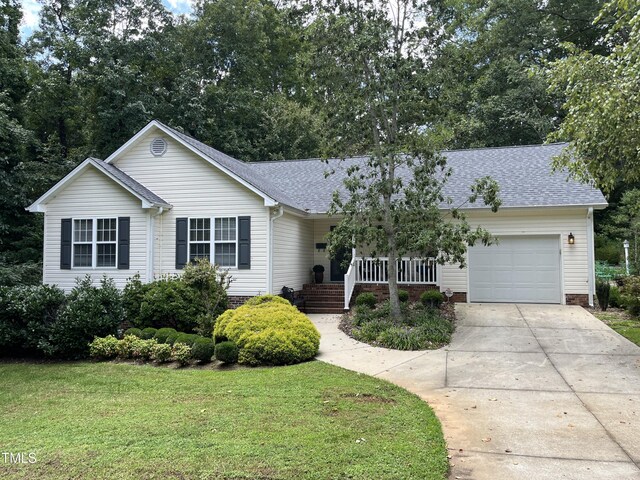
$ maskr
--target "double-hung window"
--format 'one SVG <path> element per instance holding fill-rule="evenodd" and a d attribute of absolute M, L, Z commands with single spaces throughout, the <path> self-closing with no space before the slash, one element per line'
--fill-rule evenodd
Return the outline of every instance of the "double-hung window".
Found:
<path fill-rule="evenodd" d="M 193 260 L 199 258 L 205 258 L 223 267 L 237 267 L 237 219 L 234 217 L 223 217 L 219 218 L 189 218 L 189 260 Z M 213 236 L 211 231 L 213 225 Z"/>
<path fill-rule="evenodd" d="M 91 218 L 87 219 L 73 219 L 73 267 L 77 268 L 112 267 L 116 267 L 117 245 L 117 218 Z"/>

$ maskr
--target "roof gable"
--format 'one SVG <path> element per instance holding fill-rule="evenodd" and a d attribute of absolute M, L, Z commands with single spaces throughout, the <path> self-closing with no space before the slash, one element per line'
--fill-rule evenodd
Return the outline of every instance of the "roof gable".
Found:
<path fill-rule="evenodd" d="M 170 208 L 170 204 L 113 165 L 107 164 L 101 160 L 90 157 L 86 159 L 26 209 L 32 212 L 44 212 L 46 203 L 60 191 L 67 187 L 87 169 L 92 167 L 119 185 L 141 201 L 141 208 L 165 207 Z"/>

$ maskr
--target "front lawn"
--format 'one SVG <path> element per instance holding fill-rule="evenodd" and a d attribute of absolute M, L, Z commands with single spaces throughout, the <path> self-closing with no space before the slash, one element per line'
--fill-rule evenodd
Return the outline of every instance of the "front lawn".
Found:
<path fill-rule="evenodd" d="M 440 425 L 429 406 L 410 393 L 388 383 L 316 361 L 288 367 L 221 370 L 164 368 L 125 364 L 80 362 L 76 363 L 0 363 L 0 451 L 36 455 L 36 464 L 7 464 L 0 455 L 0 479 L 163 479 L 170 478 L 193 479 L 444 479 L 449 465 Z"/>
<path fill-rule="evenodd" d="M 628 314 L 626 311 L 618 309 L 608 309 L 605 313 L 599 310 L 594 312 L 594 315 L 614 330 L 631 341 L 640 346 L 640 318 L 635 318 Z"/>

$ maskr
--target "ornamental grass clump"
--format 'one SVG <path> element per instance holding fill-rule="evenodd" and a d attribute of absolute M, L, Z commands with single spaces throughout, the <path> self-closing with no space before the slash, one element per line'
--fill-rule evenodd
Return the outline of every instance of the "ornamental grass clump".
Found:
<path fill-rule="evenodd" d="M 312 359 L 318 353 L 320 334 L 308 318 L 287 302 L 283 303 L 274 297 L 267 300 L 258 298 L 234 310 L 228 310 L 217 319 L 214 331 L 214 338 L 217 343 L 228 340 L 234 342 L 239 350 L 238 363 L 250 365 L 289 365 Z"/>

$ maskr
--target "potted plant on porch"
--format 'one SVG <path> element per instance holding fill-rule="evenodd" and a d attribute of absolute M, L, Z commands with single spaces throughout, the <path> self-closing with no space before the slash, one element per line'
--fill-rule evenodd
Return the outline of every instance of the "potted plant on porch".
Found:
<path fill-rule="evenodd" d="M 323 276 L 325 269 L 323 265 L 317 265 L 313 266 L 312 270 L 314 274 L 314 279 L 316 284 L 320 284 L 323 283 Z"/>

